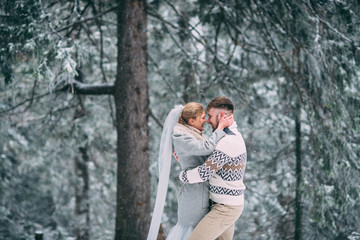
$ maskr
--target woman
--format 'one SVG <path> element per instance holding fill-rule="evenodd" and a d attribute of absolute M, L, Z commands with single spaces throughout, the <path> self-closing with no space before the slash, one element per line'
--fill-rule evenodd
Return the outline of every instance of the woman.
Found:
<path fill-rule="evenodd" d="M 233 117 L 222 117 L 217 128 L 209 138 L 206 140 L 202 134 L 206 120 L 205 115 L 205 111 L 201 104 L 192 102 L 185 105 L 181 113 L 178 123 L 175 124 L 172 134 L 172 140 L 175 152 L 178 157 L 182 170 L 186 170 L 194 168 L 202 164 L 208 156 L 213 152 L 218 141 L 226 135 L 223 129 L 229 126 L 233 123 Z M 167 238 L 170 240 L 183 240 L 187 238 L 197 224 L 209 211 L 209 185 L 207 181 L 203 183 L 189 184 L 184 184 L 182 187 L 178 197 L 178 222 L 171 230 Z"/>

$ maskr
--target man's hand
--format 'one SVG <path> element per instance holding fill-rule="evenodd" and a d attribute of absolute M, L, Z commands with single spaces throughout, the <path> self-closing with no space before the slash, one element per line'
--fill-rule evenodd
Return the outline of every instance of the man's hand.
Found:
<path fill-rule="evenodd" d="M 220 112 L 218 116 L 219 120 L 218 129 L 223 130 L 223 129 L 232 125 L 234 121 L 233 116 L 233 114 L 227 115 L 223 112 Z"/>

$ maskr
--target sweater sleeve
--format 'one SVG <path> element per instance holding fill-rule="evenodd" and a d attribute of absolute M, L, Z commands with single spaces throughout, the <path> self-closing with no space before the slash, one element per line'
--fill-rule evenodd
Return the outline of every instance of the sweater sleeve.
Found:
<path fill-rule="evenodd" d="M 222 168 L 224 164 L 228 162 L 228 156 L 222 152 L 218 150 L 215 150 L 203 164 L 193 169 L 188 170 L 184 171 L 181 171 L 179 175 L 180 180 L 185 183 L 195 183 L 204 182 L 210 179 L 211 176 L 215 174 L 218 170 Z"/>
<path fill-rule="evenodd" d="M 208 139 L 203 141 L 199 140 L 198 140 L 189 134 L 185 133 L 174 133 L 172 137 L 173 137 L 173 139 L 174 145 L 181 146 L 181 149 L 185 152 L 191 155 L 198 156 L 206 156 L 212 153 L 214 150 L 219 140 L 227 134 L 223 131 L 218 129 L 213 132 L 213 133 Z"/>

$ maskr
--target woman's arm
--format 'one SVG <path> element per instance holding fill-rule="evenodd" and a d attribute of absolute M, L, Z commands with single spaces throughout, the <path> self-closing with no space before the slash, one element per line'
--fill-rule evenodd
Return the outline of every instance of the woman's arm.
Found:
<path fill-rule="evenodd" d="M 208 139 L 204 140 L 199 140 L 197 139 L 189 133 L 183 132 L 177 132 L 173 133 L 173 142 L 176 147 L 176 151 L 181 151 L 187 155 L 202 156 L 206 156 L 211 154 L 215 149 L 216 145 L 220 139 L 224 137 L 226 134 L 223 129 L 233 124 L 233 115 L 228 116 L 222 115 L 220 117 L 219 123 L 217 128 Z"/>
<path fill-rule="evenodd" d="M 173 142 L 176 147 L 176 151 L 180 151 L 187 155 L 202 156 L 210 155 L 214 150 L 218 141 L 227 134 L 223 131 L 219 129 L 218 129 L 213 132 L 213 134 L 206 140 L 198 140 L 193 136 L 189 133 L 174 133 L 172 137 L 173 137 Z"/>

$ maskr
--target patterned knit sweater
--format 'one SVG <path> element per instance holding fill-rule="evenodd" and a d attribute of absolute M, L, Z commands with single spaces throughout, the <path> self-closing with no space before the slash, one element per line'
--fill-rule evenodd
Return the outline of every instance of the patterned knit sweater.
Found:
<path fill-rule="evenodd" d="M 235 123 L 226 129 L 227 135 L 219 141 L 214 151 L 203 164 L 193 169 L 185 171 L 180 171 L 179 179 L 185 183 L 194 183 L 203 182 L 209 180 L 210 186 L 210 199 L 218 203 L 232 205 L 242 205 L 244 200 L 243 195 L 245 188 L 243 181 L 247 158 L 245 144 L 241 134 L 238 132 L 236 123 Z"/>

